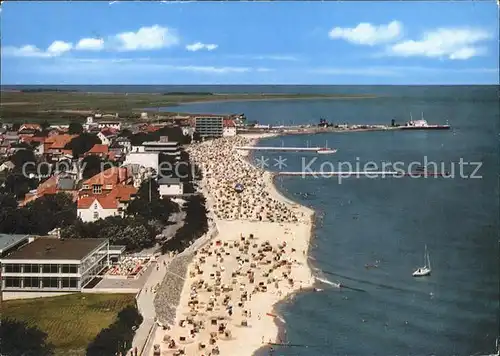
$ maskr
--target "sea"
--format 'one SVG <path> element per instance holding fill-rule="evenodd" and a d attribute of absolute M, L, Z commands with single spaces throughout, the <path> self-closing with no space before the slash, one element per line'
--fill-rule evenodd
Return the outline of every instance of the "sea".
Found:
<path fill-rule="evenodd" d="M 164 110 L 203 113 L 244 113 L 249 121 L 257 121 L 262 124 L 318 124 L 320 117 L 336 124 L 389 124 L 393 118 L 399 124 L 423 116 L 430 123 L 451 124 L 450 131 L 420 131 L 352 132 L 289 136 L 262 140 L 259 145 L 327 147 L 338 149 L 337 154 L 318 156 L 301 153 L 258 153 L 253 156 L 254 162 L 274 171 L 299 171 L 308 170 L 324 172 L 317 177 L 279 177 L 276 184 L 284 195 L 316 211 L 316 224 L 310 252 L 310 264 L 319 280 L 316 287 L 323 290 L 299 293 L 276 307 L 286 323 L 281 326 L 288 346 L 264 348 L 256 352 L 257 356 L 273 354 L 290 356 L 367 355 L 480 355 L 493 353 L 499 330 L 500 265 L 499 252 L 499 103 L 498 88 L 494 86 L 411 86 L 257 87 L 232 87 L 231 92 L 278 92 L 370 94 L 378 97 L 371 99 L 314 99 L 308 100 L 224 102 L 184 105 Z M 400 178 L 364 176 L 328 177 L 330 171 L 391 170 L 395 166 L 408 171 L 428 163 L 430 170 L 444 171 L 452 177 L 406 177 Z M 414 279 L 411 272 L 423 265 L 426 245 L 431 261 L 432 275 Z M 340 283 L 346 287 L 338 288 L 334 283 Z M 219 88 L 206 88 L 215 92 Z"/>
<path fill-rule="evenodd" d="M 279 304 L 277 310 L 284 320 L 281 333 L 288 346 L 259 349 L 255 355 L 315 356 L 344 355 L 418 355 L 481 355 L 493 353 L 500 328 L 499 315 L 500 281 L 499 220 L 499 93 L 496 86 L 165 86 L 111 87 L 81 87 L 87 91 L 156 92 L 180 91 L 232 93 L 308 93 L 369 94 L 377 97 L 368 99 L 325 99 L 224 102 L 189 104 L 162 109 L 168 111 L 200 113 L 244 113 L 249 121 L 278 125 L 318 124 L 321 118 L 336 124 L 390 124 L 393 119 L 398 123 L 423 116 L 430 123 L 452 125 L 449 131 L 393 131 L 328 133 L 313 135 L 286 136 L 262 140 L 259 145 L 327 147 L 338 149 L 336 154 L 317 156 L 301 153 L 261 153 L 253 155 L 254 162 L 274 171 L 323 171 L 316 177 L 279 177 L 276 183 L 279 190 L 286 196 L 316 211 L 316 223 L 310 251 L 310 265 L 318 279 L 316 287 L 323 290 L 302 292 Z M 395 166 L 409 171 L 429 162 L 430 170 L 443 170 L 452 177 L 376 177 L 370 176 L 328 177 L 327 172 L 365 170 L 391 171 Z M 431 260 L 432 275 L 414 279 L 411 272 L 423 265 L 426 246 Z M 345 287 L 337 288 L 334 283 L 340 283 Z"/>

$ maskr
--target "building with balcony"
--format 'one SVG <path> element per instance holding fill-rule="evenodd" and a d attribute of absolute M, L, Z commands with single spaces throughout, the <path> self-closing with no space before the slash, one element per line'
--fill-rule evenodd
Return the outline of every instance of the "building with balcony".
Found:
<path fill-rule="evenodd" d="M 36 238 L 31 242 L 24 245 L 1 258 L 1 284 L 3 292 L 79 292 L 110 264 L 109 253 L 109 239 L 68 239 L 46 238 Z"/>
<path fill-rule="evenodd" d="M 223 136 L 224 128 L 224 116 L 207 116 L 199 117 L 195 117 L 195 131 L 203 138 L 217 138 Z"/>
<path fill-rule="evenodd" d="M 180 160 L 181 156 L 181 147 L 179 142 L 169 141 L 167 136 L 161 136 L 159 141 L 148 141 L 144 142 L 139 146 L 132 146 L 131 149 L 132 153 L 156 153 L 165 155 L 175 159 L 176 160 Z"/>

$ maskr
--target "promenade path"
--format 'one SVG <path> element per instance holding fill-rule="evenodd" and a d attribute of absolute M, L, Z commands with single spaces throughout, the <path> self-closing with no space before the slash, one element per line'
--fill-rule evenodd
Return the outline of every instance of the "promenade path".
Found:
<path fill-rule="evenodd" d="M 139 356 L 147 340 L 150 332 L 155 322 L 156 313 L 154 303 L 155 295 L 154 291 L 155 287 L 161 283 L 167 272 L 168 266 L 173 257 L 166 255 L 160 255 L 156 262 L 151 265 L 151 271 L 138 295 L 136 297 L 138 309 L 144 319 L 142 323 L 136 331 L 133 341 L 132 349 L 137 348 Z M 183 212 L 175 216 L 175 224 L 169 225 L 164 233 L 167 232 L 170 238 L 174 236 L 177 231 L 184 223 L 185 212 L 184 214 Z"/>

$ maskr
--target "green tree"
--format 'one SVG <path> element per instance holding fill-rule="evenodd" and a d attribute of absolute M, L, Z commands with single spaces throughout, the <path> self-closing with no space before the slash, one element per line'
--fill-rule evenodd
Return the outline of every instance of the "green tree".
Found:
<path fill-rule="evenodd" d="M 128 306 L 121 310 L 117 317 L 117 320 L 107 328 L 103 329 L 88 346 L 85 354 L 88 356 L 118 355 L 117 354 L 125 355 L 131 347 L 135 331 L 139 325 L 143 322 L 143 318 L 138 311 L 136 306 Z"/>
<path fill-rule="evenodd" d="M 159 187 L 157 181 L 152 179 L 143 182 L 140 187 L 136 196 L 129 204 L 127 210 L 127 214 L 132 216 L 141 217 L 148 221 L 153 220 L 157 220 L 163 223 L 167 223 L 171 214 L 179 211 L 178 205 L 168 198 L 161 199 L 159 193 Z"/>
<path fill-rule="evenodd" d="M 10 193 L 15 195 L 16 199 L 20 200 L 24 199 L 25 195 L 31 190 L 36 188 L 39 182 L 35 179 L 32 179 L 26 176 L 19 172 L 14 171 L 7 176 L 5 180 L 4 185 L 1 189 L 2 193 Z"/>
<path fill-rule="evenodd" d="M 83 127 L 81 123 L 74 121 L 72 122 L 70 122 L 68 129 L 68 133 L 72 135 L 79 135 L 83 133 Z"/>
<path fill-rule="evenodd" d="M 98 156 L 90 155 L 89 155 L 82 160 L 82 165 L 83 171 L 82 173 L 83 179 L 88 179 L 98 174 L 102 171 L 103 166 L 103 162 Z"/>
<path fill-rule="evenodd" d="M 12 155 L 10 159 L 15 166 L 14 171 L 18 173 L 36 173 L 36 168 L 35 164 L 37 162 L 33 151 L 30 149 L 24 148 L 26 149 L 21 149 L 17 151 Z"/>
<path fill-rule="evenodd" d="M 83 133 L 78 136 L 74 138 L 66 145 L 65 149 L 71 149 L 73 157 L 77 158 L 81 156 L 85 153 L 89 151 L 95 144 L 100 144 L 101 141 L 96 135 L 87 133 Z"/>
<path fill-rule="evenodd" d="M 42 131 L 46 131 L 50 126 L 50 123 L 46 120 L 44 120 L 44 121 L 40 123 L 40 128 L 41 126 Z"/>
<path fill-rule="evenodd" d="M 68 194 L 64 193 L 60 193 L 53 195 L 45 195 L 29 203 L 22 209 L 26 209 L 30 212 L 29 216 L 38 217 L 31 220 L 31 232 L 44 235 L 55 228 L 58 228 L 68 226 L 75 222 L 76 218 L 76 205 Z"/>
<path fill-rule="evenodd" d="M 0 348 L 2 356 L 50 356 L 54 355 L 53 346 L 47 342 L 47 334 L 35 327 L 29 325 L 25 322 L 3 317 L 0 324 Z"/>

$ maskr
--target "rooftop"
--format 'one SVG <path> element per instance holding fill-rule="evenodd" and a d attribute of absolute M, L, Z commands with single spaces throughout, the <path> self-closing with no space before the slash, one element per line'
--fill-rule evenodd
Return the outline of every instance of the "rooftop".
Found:
<path fill-rule="evenodd" d="M 94 176 L 87 180 L 82 184 L 86 185 L 115 185 L 123 183 L 127 180 L 127 169 L 120 167 L 112 167 Z"/>
<path fill-rule="evenodd" d="M 28 238 L 29 237 L 28 235 L 20 234 L 0 234 L 0 253 L 1 253 L 5 250 L 15 245 L 21 241 Z"/>
<path fill-rule="evenodd" d="M 161 146 L 165 145 L 170 146 L 174 146 L 179 145 L 179 143 L 174 141 L 146 141 L 141 144 L 144 146 Z"/>
<path fill-rule="evenodd" d="M 133 196 L 137 193 L 137 189 L 130 185 L 116 185 L 110 193 L 103 195 L 93 196 L 95 195 L 87 196 L 83 196 L 78 199 L 77 204 L 77 209 L 89 209 L 96 200 L 100 204 L 103 209 L 117 209 L 120 202 L 127 202 L 131 200 Z"/>
<path fill-rule="evenodd" d="M 24 259 L 41 260 L 55 260 L 59 259 L 72 260 L 81 260 L 100 245 L 107 241 L 107 239 L 96 238 L 94 239 L 68 239 L 46 238 L 39 238 L 6 256 L 4 260 Z"/>
<path fill-rule="evenodd" d="M 180 183 L 180 179 L 179 178 L 169 177 L 164 177 L 158 180 L 158 184 L 162 185 L 165 184 L 178 184 Z"/>

